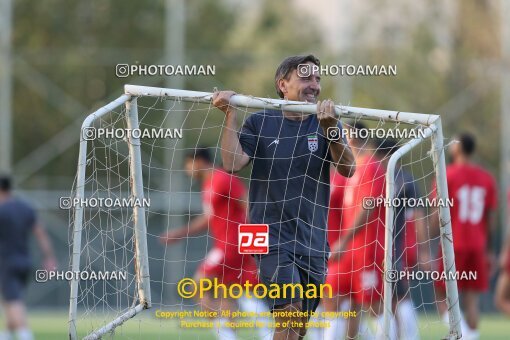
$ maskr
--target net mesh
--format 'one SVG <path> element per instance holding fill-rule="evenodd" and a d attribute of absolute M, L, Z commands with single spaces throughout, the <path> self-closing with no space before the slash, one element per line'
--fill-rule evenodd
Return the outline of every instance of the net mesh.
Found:
<path fill-rule="evenodd" d="M 271 336 L 271 320 L 265 313 L 269 307 L 259 302 L 244 309 L 245 299 L 220 299 L 207 308 L 196 299 L 184 298 L 177 293 L 180 279 L 194 277 L 198 273 L 207 273 L 208 277 L 216 270 L 220 281 L 227 277 L 234 277 L 234 281 L 258 272 L 244 260 L 221 264 L 221 256 L 213 252 L 217 248 L 230 250 L 239 245 L 217 230 L 217 224 L 237 225 L 241 217 L 233 217 L 234 209 L 245 209 L 250 204 L 247 194 L 258 181 L 251 180 L 253 161 L 249 166 L 232 176 L 225 174 L 225 180 L 219 184 L 228 187 L 219 194 L 224 200 L 219 203 L 204 199 L 214 187 L 204 185 L 205 179 L 191 176 L 185 165 L 195 167 L 199 162 L 185 163 L 197 148 L 207 147 L 212 155 L 211 165 L 200 170 L 212 172 L 221 167 L 221 134 L 225 126 L 225 115 L 209 104 L 141 96 L 138 100 L 139 129 L 147 135 L 140 137 L 144 193 L 150 203 L 145 210 L 152 309 L 135 316 L 134 320 L 117 327 L 114 335 L 131 338 L 149 335 L 163 337 L 173 334 L 180 338 L 222 336 L 222 327 L 217 327 L 216 321 L 224 322 L 226 318 L 207 319 L 192 313 L 210 309 L 220 312 L 229 308 L 254 312 L 249 318 L 235 317 L 238 327 L 230 327 L 237 337 L 249 339 Z M 96 280 L 80 280 L 78 294 L 78 335 L 83 336 L 109 323 L 139 303 L 136 262 L 133 207 L 129 206 L 84 206 L 80 272 L 122 272 L 120 279 Z M 346 287 L 347 291 L 333 287 L 333 298 L 319 307 L 318 312 L 311 320 L 319 323 L 309 331 L 311 337 L 324 338 L 329 328 L 339 326 L 331 320 L 349 320 L 341 311 L 357 311 L 361 335 L 376 333 L 379 326 L 372 312 L 378 312 L 377 302 L 382 300 L 382 289 L 374 287 L 383 282 L 381 258 L 367 247 L 384 248 L 384 214 L 382 209 L 361 224 L 371 228 L 378 223 L 375 233 L 364 233 L 364 243 L 347 243 L 339 259 L 347 266 L 334 269 L 331 260 L 327 281 Z M 132 194 L 125 107 L 119 108 L 94 121 L 95 135 L 88 143 L 85 183 L 85 196 L 90 202 L 92 198 L 129 199 Z M 428 206 L 395 210 L 395 232 L 393 236 L 393 269 L 400 271 L 432 270 L 441 259 L 438 254 L 439 236 L 428 227 L 435 208 Z M 356 119 L 344 124 L 345 129 L 362 121 L 376 138 L 364 138 L 352 150 L 357 154 L 364 155 L 365 163 L 381 169 L 375 172 L 384 177 L 371 179 L 362 175 L 364 187 L 374 187 L 384 179 L 386 162 L 390 156 L 385 142 L 393 136 L 397 149 L 410 140 L 399 135 L 397 131 L 415 131 L 410 136 L 417 136 L 424 126 L 381 120 Z M 429 333 L 443 335 L 448 327 L 441 323 L 435 300 L 441 299 L 431 279 L 410 279 L 391 286 L 397 307 L 411 300 L 419 334 Z M 435 176 L 430 150 L 430 141 L 425 141 L 412 149 L 398 163 L 395 173 L 395 197 L 413 197 L 419 201 L 431 197 L 431 185 Z M 331 198 L 328 225 L 308 226 L 321 231 L 327 230 L 329 242 L 333 245 L 349 228 L 345 219 L 352 222 L 352 211 L 361 211 L 362 196 L 351 178 L 335 182 L 339 176 L 327 164 L 327 172 L 331 171 Z M 250 116 L 265 111 L 246 108 L 237 108 L 239 126 Z M 207 226 L 199 233 L 193 233 L 191 225 L 205 213 Z M 162 235 L 183 227 L 184 233 L 165 244 Z M 185 320 L 204 322 L 195 327 L 185 325 Z M 160 312 L 192 312 L 188 314 L 172 314 L 164 318 Z M 108 131 L 125 131 L 114 136 L 99 134 Z M 214 204 L 227 205 L 221 215 Z M 266 204 L 276 204 L 267 195 Z M 73 245 L 73 233 L 71 228 L 69 244 Z M 279 222 L 290 222 L 281 214 Z M 363 262 L 353 262 L 360 257 L 366 258 Z M 297 244 L 301 250 L 310 245 Z M 75 221 L 71 211 L 71 227 Z M 342 268 L 350 268 L 350 272 L 342 272 Z M 369 172 L 369 167 L 357 167 Z M 321 251 L 328 253 L 324 245 Z M 267 168 L 269 174 L 275 169 Z M 76 195 L 76 187 L 71 196 Z"/>

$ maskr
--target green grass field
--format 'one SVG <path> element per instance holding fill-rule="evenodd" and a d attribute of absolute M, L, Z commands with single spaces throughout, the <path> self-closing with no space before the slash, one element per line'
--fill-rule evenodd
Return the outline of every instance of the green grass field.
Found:
<path fill-rule="evenodd" d="M 115 334 L 106 336 L 103 339 L 172 339 L 186 340 L 191 339 L 214 340 L 213 330 L 203 329 L 185 329 L 179 328 L 176 320 L 165 320 L 157 319 L 151 315 L 146 314 L 145 316 L 134 318 L 116 330 Z M 46 340 L 67 339 L 67 315 L 66 311 L 58 312 L 54 311 L 50 312 L 38 311 L 30 313 L 30 325 L 33 330 L 37 340 Z M 481 339 L 510 339 L 510 320 L 500 315 L 483 315 L 480 326 Z M 421 339 L 441 339 L 446 333 L 446 328 L 442 326 L 434 315 L 427 316 L 423 315 L 420 317 Z M 239 333 L 239 339 L 254 339 L 257 333 L 252 329 L 242 329 Z M 79 329 L 83 329 L 84 323 L 79 325 Z"/>

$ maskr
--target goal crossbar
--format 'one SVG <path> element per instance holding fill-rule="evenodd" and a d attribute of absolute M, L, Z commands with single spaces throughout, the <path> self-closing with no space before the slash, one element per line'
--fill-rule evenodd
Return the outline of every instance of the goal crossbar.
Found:
<path fill-rule="evenodd" d="M 407 112 L 373 109 L 336 105 L 334 110 L 339 117 L 350 118 L 360 118 L 374 120 L 378 120 L 382 119 L 390 121 L 396 121 L 405 123 L 420 124 L 429 126 L 440 117 L 434 114 L 423 114 Z M 278 109 L 293 112 L 314 113 L 318 110 L 316 104 L 310 103 L 277 99 L 263 98 L 241 95 L 237 94 L 231 97 L 230 105 L 238 107 L 247 107 L 255 109 Z M 160 97 L 191 102 L 210 103 L 212 100 L 213 93 L 163 88 L 131 85 L 125 85 L 124 89 L 126 94 L 136 96 L 145 96 Z"/>

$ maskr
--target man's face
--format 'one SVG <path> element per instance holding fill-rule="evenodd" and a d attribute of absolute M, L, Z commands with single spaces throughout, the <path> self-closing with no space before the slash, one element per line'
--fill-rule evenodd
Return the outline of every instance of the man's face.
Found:
<path fill-rule="evenodd" d="M 296 69 L 292 71 L 288 79 L 281 79 L 279 83 L 280 88 L 287 100 L 298 101 L 303 101 L 312 103 L 316 103 L 321 90 L 320 83 L 320 77 L 318 71 L 313 69 L 314 64 L 311 62 L 307 62 L 310 66 L 310 75 L 307 77 L 300 77 Z"/>
<path fill-rule="evenodd" d="M 198 158 L 194 160 L 191 158 L 187 158 L 185 164 L 185 168 L 186 174 L 190 177 L 194 179 L 200 179 L 202 167 L 202 160 Z"/>
<path fill-rule="evenodd" d="M 461 146 L 460 142 L 456 143 L 452 143 L 449 147 L 448 152 L 449 150 L 450 161 L 453 162 L 454 162 L 457 157 L 461 152 Z"/>

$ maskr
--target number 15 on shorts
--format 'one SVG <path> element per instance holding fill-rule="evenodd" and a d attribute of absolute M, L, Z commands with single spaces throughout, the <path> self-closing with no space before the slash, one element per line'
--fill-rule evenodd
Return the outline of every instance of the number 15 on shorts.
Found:
<path fill-rule="evenodd" d="M 265 224 L 240 224 L 238 234 L 238 248 L 240 254 L 267 254 L 269 250 L 269 225 Z"/>

